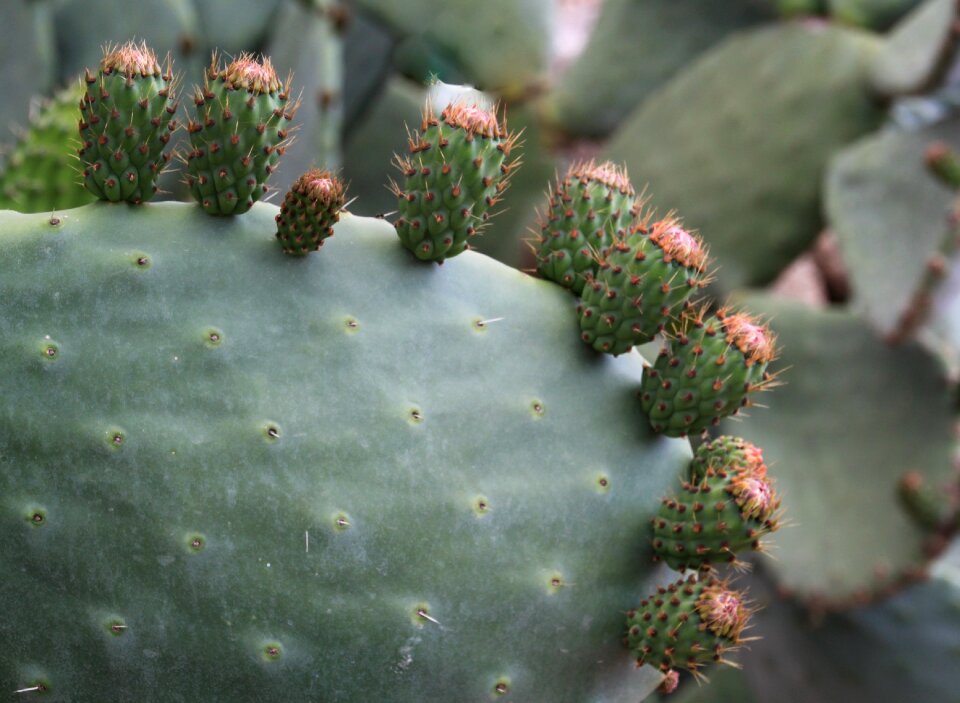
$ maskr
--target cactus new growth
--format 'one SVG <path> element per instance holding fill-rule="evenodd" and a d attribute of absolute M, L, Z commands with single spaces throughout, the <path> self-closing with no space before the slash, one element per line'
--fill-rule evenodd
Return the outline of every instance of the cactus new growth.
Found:
<path fill-rule="evenodd" d="M 155 182 L 161 171 L 170 160 L 171 154 L 165 150 L 178 123 L 173 117 L 178 107 L 173 94 L 174 77 L 169 56 L 163 70 L 152 50 L 144 44 L 129 42 L 121 46 L 107 48 L 97 74 L 85 73 L 86 92 L 80 104 L 81 116 L 79 126 L 81 145 L 78 152 L 82 165 L 82 174 L 86 188 L 100 199 L 114 202 L 125 201 L 136 204 L 149 200 L 158 189 Z"/>
<path fill-rule="evenodd" d="M 562 179 L 558 179 L 548 197 L 547 209 L 540 216 L 538 242 L 535 248 L 538 272 L 543 277 L 570 289 L 579 295 L 589 274 L 596 275 L 599 261 L 616 238 L 624 238 L 638 210 L 634 189 L 624 168 L 608 161 L 598 165 L 592 162 L 573 164 Z"/>
<path fill-rule="evenodd" d="M 305 255 L 320 248 L 325 239 L 333 235 L 333 226 L 337 223 L 345 202 L 345 187 L 341 180 L 328 171 L 313 169 L 300 176 L 286 195 L 276 219 L 277 227 L 276 235 L 285 253 L 293 255 Z"/>
<path fill-rule="evenodd" d="M 770 387 L 774 377 L 766 371 L 768 365 L 776 356 L 776 341 L 769 328 L 743 312 L 732 313 L 723 309 L 712 315 L 701 309 L 685 315 L 674 336 L 662 349 L 654 365 L 646 367 L 641 394 L 642 405 L 654 430 L 672 436 L 700 433 L 751 404 L 750 394 Z"/>
<path fill-rule="evenodd" d="M 243 214 L 269 190 L 266 182 L 291 141 L 290 132 L 299 101 L 290 99 L 290 77 L 283 83 L 278 77 L 269 59 L 258 60 L 250 54 L 243 54 L 224 67 L 214 53 L 202 90 L 198 87 L 195 93 L 196 119 L 189 122 L 187 127 L 192 147 L 186 157 L 187 183 L 194 197 L 209 215 Z"/>
<path fill-rule="evenodd" d="M 627 644 L 636 655 L 639 664 L 649 663 L 665 673 L 680 667 L 696 674 L 707 664 L 713 662 L 725 662 L 724 655 L 740 646 L 744 640 L 741 636 L 752 613 L 743 593 L 731 589 L 727 583 L 708 575 L 701 578 L 692 575 L 664 587 L 659 587 L 656 593 L 641 601 L 640 606 L 627 613 Z"/>
<path fill-rule="evenodd" d="M 699 236 L 684 229 L 676 219 L 669 217 L 650 226 L 644 221 L 634 225 L 628 236 L 616 240 L 600 262 L 597 275 L 588 274 L 578 310 L 582 340 L 598 351 L 617 355 L 650 341 L 687 307 L 693 294 L 704 287 L 708 281 L 706 274 L 707 252 Z"/>
<path fill-rule="evenodd" d="M 395 227 L 400 240 L 420 260 L 441 262 L 466 250 L 470 239 L 478 234 L 489 219 L 495 206 L 501 201 L 512 172 L 519 162 L 509 158 L 518 138 L 507 130 L 506 121 L 498 116 L 496 109 L 486 109 L 476 105 L 453 103 L 443 109 L 438 119 L 428 105 L 424 111 L 419 131 L 410 138 L 407 156 L 395 158 L 402 175 L 402 183 L 392 183 L 391 188 L 397 197 L 399 214 Z"/>
<path fill-rule="evenodd" d="M 736 561 L 736 553 L 749 549 L 762 551 L 761 538 L 779 528 L 778 514 L 780 500 L 765 473 L 766 466 L 744 465 L 736 461 L 718 465 L 710 458 L 702 477 L 683 483 L 680 494 L 663 500 L 658 516 L 653 519 L 653 546 L 656 556 L 675 570 L 707 569 L 716 564 Z M 691 473 L 699 473 L 701 467 L 691 462 Z"/>

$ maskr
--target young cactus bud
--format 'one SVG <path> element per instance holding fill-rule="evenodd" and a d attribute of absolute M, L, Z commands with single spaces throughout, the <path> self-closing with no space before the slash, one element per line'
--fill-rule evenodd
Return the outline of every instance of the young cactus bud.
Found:
<path fill-rule="evenodd" d="M 704 287 L 709 282 L 705 272 L 707 253 L 701 239 L 682 228 L 677 220 L 668 218 L 648 227 L 645 221 L 635 225 L 627 237 L 616 239 L 600 263 L 597 275 L 588 274 L 578 309 L 582 340 L 598 351 L 617 355 L 628 351 L 634 346 L 650 341 L 685 309 L 695 291 Z"/>
<path fill-rule="evenodd" d="M 186 181 L 194 197 L 207 213 L 214 215 L 243 214 L 268 191 L 266 182 L 289 143 L 291 124 L 300 102 L 290 102 L 289 86 L 280 81 L 269 59 L 259 60 L 245 53 L 223 68 L 215 54 L 205 77 L 204 87 L 195 92 L 196 119 L 189 122 L 187 127 L 192 147 L 186 158 L 188 176 Z"/>
<path fill-rule="evenodd" d="M 709 316 L 701 310 L 685 316 L 675 337 L 661 351 L 653 366 L 644 369 L 641 394 L 642 406 L 654 430 L 675 437 L 698 433 L 751 405 L 750 393 L 770 387 L 773 379 L 766 369 L 776 354 L 775 338 L 766 325 L 762 325 L 746 313 L 733 313 L 723 310 Z"/>
<path fill-rule="evenodd" d="M 313 251 L 319 250 L 325 239 L 333 235 L 333 226 L 338 220 L 345 201 L 345 187 L 339 179 L 328 171 L 313 169 L 300 176 L 287 193 L 276 218 L 277 228 L 276 236 L 286 254 L 304 256 Z"/>
<path fill-rule="evenodd" d="M 699 483 L 706 475 L 708 469 L 715 469 L 726 468 L 736 472 L 746 471 L 752 474 L 762 477 L 766 477 L 767 469 L 761 449 L 755 445 L 741 438 L 724 435 L 703 444 L 698 448 L 690 464 L 689 481 Z"/>
<path fill-rule="evenodd" d="M 778 512 L 780 500 L 769 480 L 751 467 L 738 467 L 734 465 L 707 466 L 701 479 L 683 483 L 680 495 L 663 499 L 658 516 L 652 519 L 654 537 L 652 542 L 656 558 L 662 560 L 675 570 L 708 569 L 715 564 L 736 561 L 736 553 L 749 549 L 762 551 L 761 537 L 779 529 Z"/>
<path fill-rule="evenodd" d="M 691 577 L 657 589 L 657 593 L 642 601 L 639 607 L 628 612 L 626 642 L 636 655 L 638 664 L 651 664 L 664 672 L 681 668 L 696 674 L 702 667 L 713 661 L 725 663 L 724 654 L 739 647 L 742 642 L 741 636 L 747 625 L 751 612 L 742 592 L 731 590 L 727 584 L 711 576 L 701 578 Z"/>
<path fill-rule="evenodd" d="M 596 275 L 599 259 L 617 237 L 624 238 L 637 212 L 634 190 L 624 169 L 608 161 L 598 165 L 591 162 L 573 164 L 562 179 L 558 179 L 549 195 L 547 210 L 540 215 L 538 245 L 535 249 L 537 260 L 537 270 L 542 277 L 568 288 L 579 295 L 583 289 L 587 274 Z"/>
<path fill-rule="evenodd" d="M 80 104 L 81 116 L 79 126 L 81 145 L 78 151 L 85 187 L 100 199 L 114 202 L 125 201 L 137 204 L 149 200 L 157 190 L 156 179 L 172 155 L 164 151 L 177 124 L 173 117 L 178 107 L 174 100 L 172 67 L 169 56 L 163 71 L 152 50 L 143 43 L 139 45 L 129 42 L 121 46 L 107 48 L 97 74 L 85 73 L 86 92 Z"/>
<path fill-rule="evenodd" d="M 516 141 L 516 135 L 509 133 L 505 121 L 498 118 L 495 110 L 455 103 L 447 106 L 437 119 L 428 105 L 425 109 L 419 131 L 411 137 L 408 156 L 395 158 L 403 177 L 402 184 L 392 183 L 391 187 L 398 200 L 399 216 L 394 226 L 401 241 L 418 259 L 440 263 L 468 249 L 469 239 L 480 232 L 508 186 L 510 174 L 519 162 L 508 160 Z"/>

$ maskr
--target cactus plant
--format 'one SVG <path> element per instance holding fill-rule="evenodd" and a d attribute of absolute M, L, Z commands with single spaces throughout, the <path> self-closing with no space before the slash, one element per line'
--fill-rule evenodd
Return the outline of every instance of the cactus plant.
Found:
<path fill-rule="evenodd" d="M 0 207 L 16 209 L 25 212 L 37 212 L 77 206 L 93 200 L 93 196 L 84 189 L 74 157 L 77 141 L 77 107 L 84 92 L 82 84 L 78 81 L 56 94 L 54 98 L 39 105 L 26 130 L 20 135 L 0 173 Z"/>

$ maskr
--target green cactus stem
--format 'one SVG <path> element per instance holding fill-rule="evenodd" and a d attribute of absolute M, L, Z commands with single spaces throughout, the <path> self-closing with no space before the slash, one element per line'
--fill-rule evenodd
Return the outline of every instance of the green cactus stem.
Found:
<path fill-rule="evenodd" d="M 174 78 L 169 55 L 162 70 L 154 52 L 143 43 L 128 42 L 120 47 L 107 47 L 97 74 L 85 73 L 86 92 L 80 105 L 81 117 L 79 124 L 81 143 L 78 153 L 83 167 L 82 174 L 86 188 L 100 199 L 114 202 L 125 201 L 136 204 L 149 200 L 158 189 L 155 181 L 172 156 L 164 150 L 177 126 L 174 116 L 178 105 L 173 96 Z"/>
<path fill-rule="evenodd" d="M 345 202 L 345 186 L 336 176 L 325 170 L 313 169 L 299 177 L 287 193 L 276 218 L 277 228 L 276 236 L 286 254 L 304 256 L 313 251 L 319 250 L 325 239 L 333 235 L 333 226 L 337 223 Z"/>
<path fill-rule="evenodd" d="M 714 465 L 712 459 L 701 479 L 691 482 L 683 482 L 680 495 L 663 499 L 658 516 L 652 519 L 654 556 L 680 572 L 686 569 L 708 569 L 717 563 L 736 562 L 736 553 L 749 549 L 763 551 L 761 537 L 779 529 L 778 513 L 780 500 L 765 473 L 766 467 L 761 463 L 762 474 L 755 467 L 736 464 Z"/>
<path fill-rule="evenodd" d="M 186 158 L 188 184 L 194 197 L 209 215 L 243 214 L 268 191 L 267 181 L 290 142 L 290 129 L 300 101 L 290 99 L 290 77 L 285 83 L 279 79 L 269 59 L 258 60 L 246 52 L 223 68 L 215 53 L 206 75 L 203 89 L 197 88 L 194 97 L 197 118 L 189 122 L 187 127 L 192 147 Z"/>
<path fill-rule="evenodd" d="M 401 242 L 419 259 L 440 263 L 465 251 L 471 238 L 477 235 L 488 221 L 509 183 L 510 175 L 520 162 L 509 159 L 518 137 L 508 131 L 505 119 L 501 119 L 496 112 L 474 105 L 452 103 L 443 109 L 438 119 L 427 105 L 419 130 L 410 139 L 408 156 L 395 158 L 403 177 L 402 183 L 391 183 L 391 188 L 397 198 L 400 216 L 394 223 Z"/>
<path fill-rule="evenodd" d="M 634 217 L 638 214 L 639 206 L 635 201 L 635 192 L 625 168 L 608 161 L 598 165 L 593 162 L 581 162 L 573 164 L 562 179 L 557 180 L 548 196 L 547 209 L 540 215 L 538 240 L 535 249 L 538 273 L 543 277 L 570 289 L 578 295 L 582 292 L 587 274 L 596 275 L 599 260 L 616 238 L 625 238 Z"/>
<path fill-rule="evenodd" d="M 740 646 L 744 640 L 740 637 L 748 624 L 751 612 L 742 592 L 731 590 L 728 583 L 709 575 L 699 579 L 692 575 L 664 587 L 659 587 L 656 593 L 641 602 L 639 607 L 628 612 L 626 643 L 636 656 L 638 664 L 650 664 L 665 672 L 679 668 L 685 669 L 696 675 L 710 662 L 729 664 L 724 655 Z"/>
<path fill-rule="evenodd" d="M 668 217 L 650 226 L 645 219 L 634 226 L 628 236 L 617 239 L 600 262 L 596 277 L 589 273 L 578 310 L 582 340 L 598 351 L 616 355 L 629 351 L 634 346 L 649 342 L 687 307 L 693 294 L 709 282 L 705 270 L 708 258 L 706 250 L 699 236 L 685 230 L 676 218 Z"/>
<path fill-rule="evenodd" d="M 682 436 L 703 431 L 752 404 L 750 393 L 771 387 L 776 380 L 766 369 L 776 355 L 776 340 L 768 327 L 747 314 L 722 309 L 712 316 L 701 309 L 685 315 L 674 336 L 662 349 L 654 365 L 646 367 L 641 394 L 642 408 L 647 414 L 652 428 L 669 436 Z"/>

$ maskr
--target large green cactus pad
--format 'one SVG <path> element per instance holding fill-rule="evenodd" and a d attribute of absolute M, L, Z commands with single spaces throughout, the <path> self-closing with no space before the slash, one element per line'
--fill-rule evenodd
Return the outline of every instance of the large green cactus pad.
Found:
<path fill-rule="evenodd" d="M 820 622 L 812 624 L 808 613 L 791 605 L 762 597 L 765 605 L 754 632 L 764 643 L 742 653 L 743 672 L 757 701 L 777 700 L 786 703 L 901 703 L 913 701 L 952 703 L 959 701 L 958 676 L 960 669 L 960 552 L 955 544 L 952 553 L 932 566 L 929 581 L 912 587 L 870 607 L 828 615 Z"/>
<path fill-rule="evenodd" d="M 741 33 L 713 49 L 652 95 L 617 132 L 603 155 L 625 162 L 635 183 L 648 183 L 653 205 L 665 211 L 676 208 L 688 226 L 701 231 L 718 263 L 718 284 L 723 290 L 768 282 L 815 238 L 820 228 L 819 198 L 821 175 L 830 154 L 838 147 L 874 127 L 880 116 L 866 89 L 866 74 L 876 42 L 865 34 L 837 28 L 790 25 Z"/>
<path fill-rule="evenodd" d="M 600 358 L 577 339 L 574 309 L 567 292 L 469 251 L 438 268 L 415 261 L 387 223 L 345 214 L 321 254 L 288 258 L 272 240 L 276 207 L 259 203 L 242 218 L 209 218 L 195 205 L 168 203 L 133 207 L 96 203 L 57 216 L 3 213 L 0 219 L 0 376 L 6 380 L 0 402 L 0 633 L 0 691 L 46 686 L 48 700 L 145 700 L 162 690 L 170 701 L 558 701 L 634 703 L 652 690 L 660 678 L 650 669 L 637 670 L 622 643 L 623 614 L 650 585 L 646 525 L 691 455 L 686 443 L 650 435 L 633 393 L 641 378 L 641 357 Z"/>
<path fill-rule="evenodd" d="M 468 78 L 484 89 L 493 89 L 512 98 L 519 97 L 533 84 L 541 80 L 547 63 L 551 30 L 552 3 L 547 0 L 489 0 L 481 4 L 459 0 L 438 3 L 434 0 L 409 0 L 399 3 L 394 0 L 356 0 L 358 8 L 381 20 L 396 33 L 420 37 L 456 57 Z"/>
<path fill-rule="evenodd" d="M 748 422 L 725 421 L 721 429 L 728 434 L 741 433 L 761 448 L 783 502 L 785 527 L 777 533 L 773 557 L 764 561 L 783 588 L 808 601 L 829 605 L 846 604 L 874 594 L 923 567 L 927 560 L 930 534 L 907 513 L 898 495 L 898 484 L 906 472 L 917 472 L 927 485 L 943 492 L 953 478 L 953 394 L 940 361 L 916 343 L 888 347 L 867 324 L 850 312 L 828 312 L 758 296 L 747 301 L 749 310 L 774 319 L 782 351 L 778 366 L 785 369 L 783 386 L 764 396 L 762 403 L 770 408 L 752 412 Z"/>
<path fill-rule="evenodd" d="M 928 270 L 930 259 L 947 243 L 953 228 L 949 217 L 956 194 L 952 189 L 940 181 L 925 162 L 925 151 L 931 144 L 942 141 L 954 149 L 960 149 L 960 120 L 952 120 L 922 130 L 912 131 L 888 129 L 862 139 L 842 151 L 831 163 L 825 183 L 825 211 L 832 229 L 836 235 L 850 276 L 856 309 L 872 321 L 883 334 L 895 333 L 902 325 Z"/>
<path fill-rule="evenodd" d="M 934 88 L 937 82 L 947 74 L 955 57 L 958 44 L 954 23 L 959 13 L 956 0 L 928 0 L 907 16 L 886 39 L 874 62 L 871 78 L 876 90 L 882 94 L 894 96 L 902 94 L 917 93 Z"/>
<path fill-rule="evenodd" d="M 723 2 L 706 0 L 606 0 L 586 48 L 565 74 L 546 103 L 549 116 L 563 131 L 582 136 L 602 136 L 614 130 L 636 105 L 690 61 L 733 31 L 770 19 L 772 11 L 754 0 L 738 0 Z"/>

